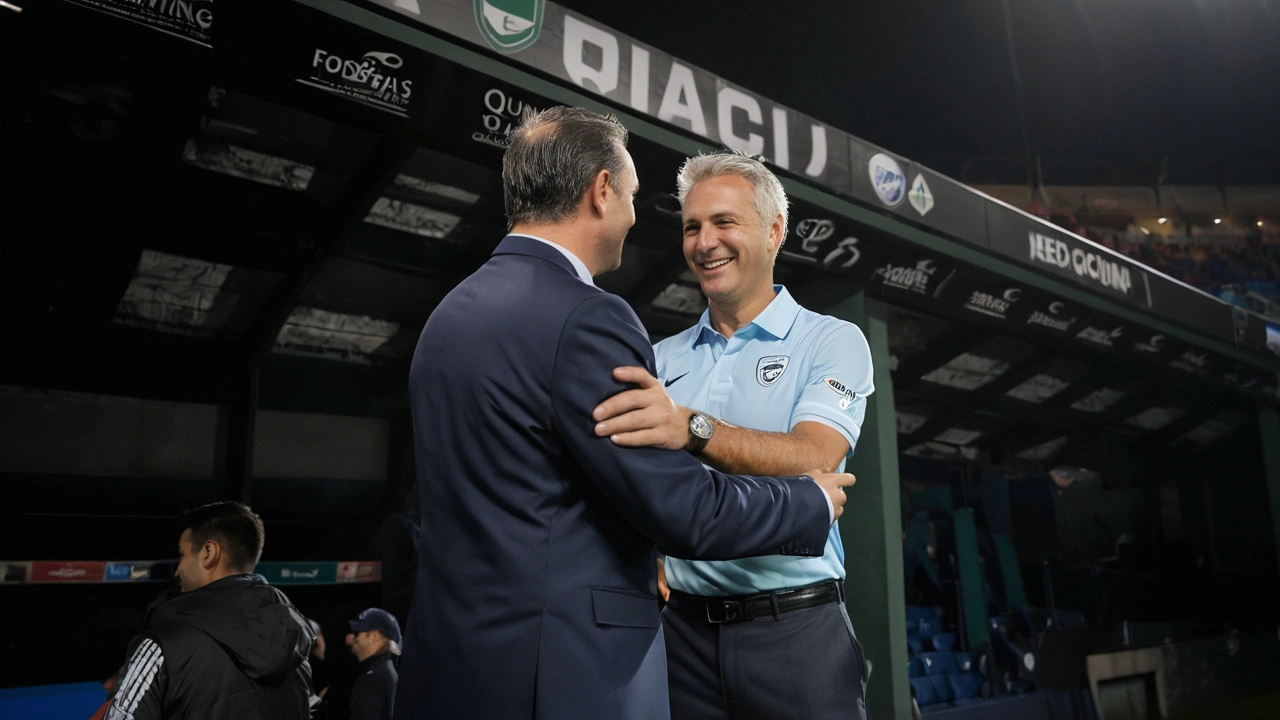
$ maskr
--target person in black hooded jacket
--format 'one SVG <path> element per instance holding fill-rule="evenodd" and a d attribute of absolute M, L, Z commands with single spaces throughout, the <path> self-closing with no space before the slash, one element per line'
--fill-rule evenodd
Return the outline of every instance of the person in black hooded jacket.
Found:
<path fill-rule="evenodd" d="M 149 611 L 144 632 L 131 643 L 129 662 L 121 686 L 105 716 L 107 720 L 306 720 L 311 675 L 307 659 L 314 637 L 308 624 L 283 593 L 252 572 L 262 551 L 264 536 L 262 520 L 244 504 L 225 502 L 202 506 L 184 516 L 176 576 L 182 593 Z"/>

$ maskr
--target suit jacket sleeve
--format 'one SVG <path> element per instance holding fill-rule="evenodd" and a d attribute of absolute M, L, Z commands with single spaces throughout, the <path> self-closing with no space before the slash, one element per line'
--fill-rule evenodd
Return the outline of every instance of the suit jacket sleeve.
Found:
<path fill-rule="evenodd" d="M 808 477 L 771 478 L 731 475 L 707 468 L 687 453 L 648 448 L 623 448 L 594 435 L 591 411 L 602 401 L 627 387 L 612 378 L 613 368 L 633 364 L 654 371 L 653 351 L 638 319 L 624 301 L 614 295 L 600 294 L 583 301 L 570 315 L 559 339 L 551 389 L 557 429 L 569 450 L 607 499 L 639 530 L 656 543 L 660 552 L 687 559 L 727 559 L 772 554 L 822 556 L 831 522 L 824 491 Z"/>

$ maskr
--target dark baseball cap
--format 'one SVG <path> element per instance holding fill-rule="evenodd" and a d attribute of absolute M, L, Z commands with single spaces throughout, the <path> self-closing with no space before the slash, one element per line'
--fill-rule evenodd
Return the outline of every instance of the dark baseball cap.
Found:
<path fill-rule="evenodd" d="M 392 642 L 397 644 L 401 643 L 402 638 L 398 622 L 393 615 L 386 611 L 378 608 L 369 608 L 360 613 L 357 619 L 349 621 L 350 629 L 354 632 L 360 632 L 375 629 Z"/>

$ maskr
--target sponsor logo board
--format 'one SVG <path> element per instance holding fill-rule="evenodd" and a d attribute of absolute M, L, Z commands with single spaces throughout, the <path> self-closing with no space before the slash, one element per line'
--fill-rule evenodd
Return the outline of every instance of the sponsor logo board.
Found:
<path fill-rule="evenodd" d="M 62 582 L 99 582 L 103 580 L 105 563 L 101 561 L 32 561 L 31 566 L 30 582 L 37 583 Z"/>
<path fill-rule="evenodd" d="M 399 54 L 378 49 L 369 49 L 362 54 L 347 54 L 334 48 L 314 47 L 310 58 L 309 73 L 306 77 L 296 78 L 296 82 L 352 100 L 400 117 L 408 117 L 408 110 L 414 90 L 413 81 L 403 72 L 404 60 Z"/>

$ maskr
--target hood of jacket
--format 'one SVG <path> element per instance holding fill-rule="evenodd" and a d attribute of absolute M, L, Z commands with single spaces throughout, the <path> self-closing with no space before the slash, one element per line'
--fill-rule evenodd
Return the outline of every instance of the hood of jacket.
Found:
<path fill-rule="evenodd" d="M 148 626 L 163 623 L 186 623 L 213 640 L 235 661 L 245 674 L 256 681 L 270 683 L 279 681 L 295 671 L 308 657 L 314 636 L 305 619 L 279 590 L 269 584 L 260 574 L 238 574 L 221 579 L 202 588 L 176 596 L 154 609 L 148 619 Z"/>

